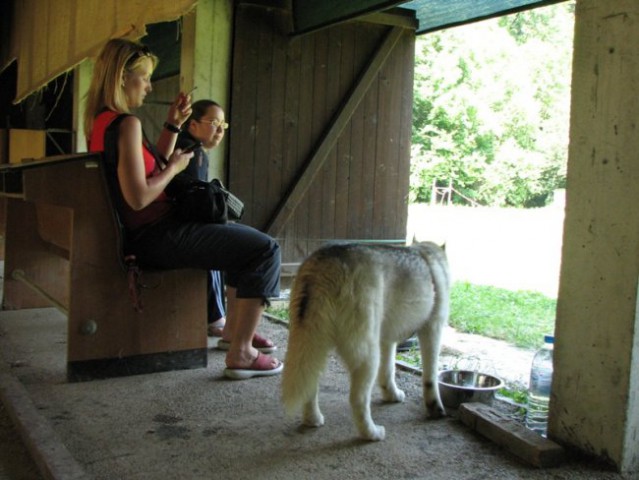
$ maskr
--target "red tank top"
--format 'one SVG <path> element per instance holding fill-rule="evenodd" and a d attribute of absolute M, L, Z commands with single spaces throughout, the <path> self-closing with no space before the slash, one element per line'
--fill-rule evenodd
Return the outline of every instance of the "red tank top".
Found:
<path fill-rule="evenodd" d="M 119 212 L 122 221 L 127 229 L 134 230 L 148 224 L 152 223 L 165 216 L 170 212 L 172 207 L 166 194 L 163 191 L 153 202 L 144 208 L 136 211 L 131 208 L 124 202 L 122 207 Z M 95 118 L 92 133 L 89 142 L 89 152 L 104 152 L 104 134 L 109 125 L 119 114 L 119 113 L 108 110 L 101 113 Z M 158 173 L 156 163 L 153 155 L 143 143 L 143 154 L 146 178 L 152 177 Z"/>

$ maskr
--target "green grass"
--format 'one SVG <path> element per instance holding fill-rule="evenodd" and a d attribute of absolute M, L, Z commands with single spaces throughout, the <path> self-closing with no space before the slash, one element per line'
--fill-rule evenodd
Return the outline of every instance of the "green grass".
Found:
<path fill-rule="evenodd" d="M 284 305 L 280 303 L 267 307 L 266 312 L 274 316 L 284 320 L 288 320 L 288 304 Z"/>
<path fill-rule="evenodd" d="M 521 348 L 539 348 L 543 343 L 543 336 L 554 332 L 556 300 L 536 292 L 524 291 L 513 291 L 487 286 L 474 285 L 467 282 L 454 282 L 451 291 L 451 310 L 449 324 L 460 332 L 476 334 L 505 341 Z"/>

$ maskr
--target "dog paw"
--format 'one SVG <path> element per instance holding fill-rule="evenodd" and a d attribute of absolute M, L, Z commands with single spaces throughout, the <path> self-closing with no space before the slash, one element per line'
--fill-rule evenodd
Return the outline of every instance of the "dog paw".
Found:
<path fill-rule="evenodd" d="M 444 417 L 446 414 L 445 410 L 442 404 L 437 402 L 433 402 L 426 405 L 428 419 L 438 419 Z"/>
<path fill-rule="evenodd" d="M 324 416 L 318 412 L 311 415 L 307 415 L 303 418 L 303 422 L 302 422 L 304 426 L 313 427 L 317 428 L 323 426 L 325 422 Z"/>
<path fill-rule="evenodd" d="M 372 441 L 380 441 L 384 440 L 385 436 L 385 427 L 377 425 L 373 425 L 373 428 L 366 429 L 368 430 L 362 433 L 361 438 L 365 440 Z"/>
<path fill-rule="evenodd" d="M 382 391 L 382 397 L 385 402 L 399 403 L 404 402 L 405 398 L 405 392 L 397 388 L 392 389 L 388 389 L 384 388 Z"/>

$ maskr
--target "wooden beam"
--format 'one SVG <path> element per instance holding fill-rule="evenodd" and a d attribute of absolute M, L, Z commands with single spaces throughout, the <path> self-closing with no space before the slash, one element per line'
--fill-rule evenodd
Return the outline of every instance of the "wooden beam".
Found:
<path fill-rule="evenodd" d="M 296 35 L 313 31 L 326 27 L 370 13 L 379 12 L 398 5 L 403 2 L 396 0 L 351 0 L 347 1 L 339 0 L 293 0 L 293 11 L 294 31 Z"/>
<path fill-rule="evenodd" d="M 417 30 L 419 24 L 415 16 L 415 11 L 409 9 L 396 8 L 383 12 L 379 12 L 366 15 L 356 19 L 355 21 L 359 21 L 392 26 L 397 26 L 414 30 Z"/>
<path fill-rule="evenodd" d="M 510 418 L 491 406 L 476 402 L 468 403 L 462 403 L 459 409 L 459 417 L 462 422 L 472 429 L 491 440 L 530 465 L 541 468 L 556 467 L 566 460 L 567 454 L 562 446 L 528 429 L 523 425 Z"/>
<path fill-rule="evenodd" d="M 294 182 L 288 194 L 284 196 L 273 217 L 264 230 L 272 236 L 277 237 L 281 232 L 288 221 L 322 166 L 326 158 L 337 141 L 341 133 L 350 120 L 354 112 L 365 95 L 390 54 L 402 35 L 406 30 L 400 27 L 393 27 L 389 31 L 370 61 L 363 71 L 350 94 L 342 103 L 342 107 L 328 126 L 302 170 Z"/>

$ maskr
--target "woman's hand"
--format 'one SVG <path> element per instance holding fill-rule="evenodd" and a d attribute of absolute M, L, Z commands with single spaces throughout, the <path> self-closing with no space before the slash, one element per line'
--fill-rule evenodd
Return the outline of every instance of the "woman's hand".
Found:
<path fill-rule="evenodd" d="M 192 113 L 191 104 L 191 95 L 180 92 L 175 101 L 171 105 L 167 117 L 167 123 L 172 124 L 179 129 Z"/>
<path fill-rule="evenodd" d="M 171 105 L 168 112 L 165 128 L 163 128 L 157 142 L 157 151 L 167 159 L 172 153 L 176 143 L 177 135 L 184 123 L 192 113 L 191 102 L 191 95 L 180 92 L 176 99 Z"/>
<path fill-rule="evenodd" d="M 173 175 L 174 176 L 186 169 L 189 164 L 190 159 L 194 156 L 194 152 L 184 152 L 180 149 L 176 149 L 170 156 L 168 160 L 167 169 L 171 170 Z"/>

